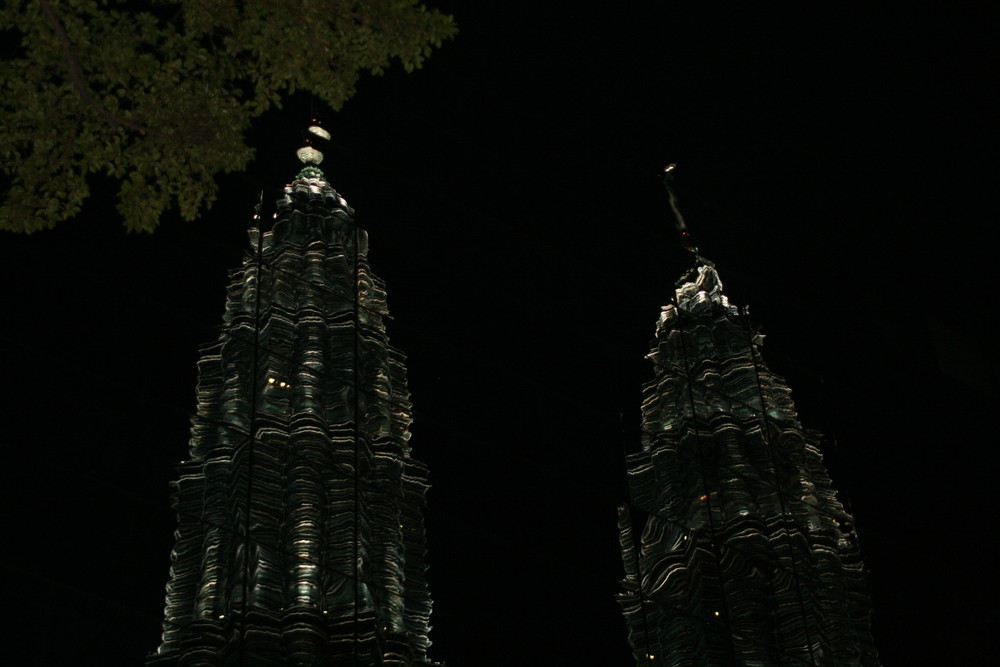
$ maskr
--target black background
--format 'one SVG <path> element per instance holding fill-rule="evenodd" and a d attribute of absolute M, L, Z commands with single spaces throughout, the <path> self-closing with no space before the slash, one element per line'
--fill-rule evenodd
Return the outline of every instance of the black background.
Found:
<path fill-rule="evenodd" d="M 366 77 L 342 112 L 323 114 L 334 141 L 322 168 L 371 234 L 371 265 L 388 282 L 392 342 L 407 353 L 416 414 L 412 447 L 432 471 L 427 522 L 434 607 L 432 656 L 451 665 L 628 665 L 626 630 L 614 598 L 622 572 L 615 523 L 616 507 L 626 499 L 623 453 L 638 447 L 640 387 L 653 373 L 645 357 L 659 310 L 690 260 L 678 246 L 659 170 L 677 161 L 680 205 L 705 254 L 717 263 L 731 300 L 750 308 L 768 336 L 764 357 L 792 386 L 803 424 L 831 436 L 824 453 L 836 487 L 855 515 L 871 577 L 876 644 L 886 665 L 972 665 L 990 662 L 996 591 L 992 473 L 998 364 L 987 316 L 994 310 L 992 224 L 994 88 L 988 64 L 998 56 L 987 18 L 958 10 L 823 3 L 781 7 L 661 3 L 655 8 L 480 1 L 440 3 L 462 30 L 416 73 Z M 251 140 L 260 153 L 247 173 L 223 177 L 219 203 L 197 224 L 168 217 L 151 237 L 124 233 L 109 196 L 98 194 L 78 219 L 49 232 L 0 238 L 2 251 L 3 569 L 7 649 L 36 665 L 137 665 L 158 642 L 174 524 L 166 487 L 186 449 L 199 345 L 216 338 L 229 270 L 240 262 L 253 205 L 263 189 L 266 212 L 299 168 L 293 155 L 314 104 L 297 95 L 256 124 Z"/>

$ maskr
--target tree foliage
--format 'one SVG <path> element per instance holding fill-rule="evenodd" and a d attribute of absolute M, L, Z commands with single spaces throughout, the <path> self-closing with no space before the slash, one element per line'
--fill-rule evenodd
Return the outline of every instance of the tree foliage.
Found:
<path fill-rule="evenodd" d="M 452 18 L 408 0 L 153 0 L 146 2 L 103 0 L 10 0 L 0 7 L 0 42 L 5 42 L 0 68 L 0 156 L 7 186 L 0 209 L 0 228 L 23 232 L 48 228 L 77 214 L 88 195 L 88 174 L 106 173 L 119 183 L 118 208 L 128 230 L 153 231 L 164 211 L 176 205 L 184 219 L 193 219 L 216 198 L 215 174 L 243 169 L 254 154 L 243 138 L 253 118 L 279 103 L 283 94 L 306 89 L 337 110 L 353 93 L 361 72 L 380 73 L 397 59 L 407 71 L 420 67 L 433 48 L 456 33 Z"/>

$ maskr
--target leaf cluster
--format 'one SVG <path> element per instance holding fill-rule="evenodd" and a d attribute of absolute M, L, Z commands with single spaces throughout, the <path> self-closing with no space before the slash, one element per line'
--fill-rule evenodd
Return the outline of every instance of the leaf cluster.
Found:
<path fill-rule="evenodd" d="M 0 57 L 0 162 L 6 180 L 0 212 L 0 228 L 25 233 L 47 228 L 77 215 L 89 194 L 88 175 L 104 173 L 118 183 L 118 208 L 129 231 L 153 231 L 164 211 L 176 205 L 184 219 L 194 219 L 216 198 L 215 174 L 244 169 L 254 153 L 244 140 L 252 119 L 280 103 L 282 96 L 297 90 L 309 91 L 337 110 L 349 99 L 362 72 L 380 73 L 397 60 L 408 72 L 420 66 L 433 49 L 457 32 L 451 17 L 408 0 L 156 0 L 144 3 L 109 0 L 13 0 L 0 6 L 0 36 L 7 38 Z"/>

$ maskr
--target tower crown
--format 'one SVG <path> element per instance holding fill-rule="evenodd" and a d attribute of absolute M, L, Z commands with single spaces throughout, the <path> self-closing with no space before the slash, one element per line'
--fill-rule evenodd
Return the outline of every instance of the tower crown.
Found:
<path fill-rule="evenodd" d="M 717 271 L 713 266 L 702 264 L 693 269 L 675 291 L 675 298 L 678 307 L 690 313 L 697 313 L 718 307 L 736 314 L 736 307 L 731 305 L 727 297 L 723 292 L 723 285 Z"/>

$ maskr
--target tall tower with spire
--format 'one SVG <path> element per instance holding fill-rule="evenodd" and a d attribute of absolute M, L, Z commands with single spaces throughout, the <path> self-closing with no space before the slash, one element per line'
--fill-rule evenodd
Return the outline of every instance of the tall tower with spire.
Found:
<path fill-rule="evenodd" d="M 427 487 L 427 468 L 410 455 L 411 408 L 402 353 L 389 344 L 383 323 L 387 316 L 384 283 L 369 270 L 367 233 L 356 225 L 353 210 L 329 184 L 318 167 L 323 153 L 310 144 L 297 151 L 305 166 L 284 192 L 270 229 L 264 232 L 257 214 L 243 265 L 232 273 L 219 340 L 202 350 L 189 456 L 181 465 L 172 495 L 179 522 L 167 589 L 162 641 L 148 665 L 426 665 L 431 601 L 427 585 L 423 517 Z M 329 139 L 329 133 L 315 125 L 309 129 L 313 140 Z"/>
<path fill-rule="evenodd" d="M 761 359 L 762 336 L 750 326 L 746 311 L 729 303 L 714 265 L 697 253 L 668 183 L 682 242 L 696 259 L 695 266 L 679 280 L 672 302 L 662 308 L 649 358 L 654 367 L 654 378 L 643 387 L 641 449 L 627 457 L 630 503 L 621 509 L 619 525 L 625 570 L 624 591 L 619 597 L 637 664 L 679 667 L 878 666 L 870 630 L 870 606 L 852 518 L 837 499 L 820 454 L 821 435 L 801 427 L 787 386 Z"/>

